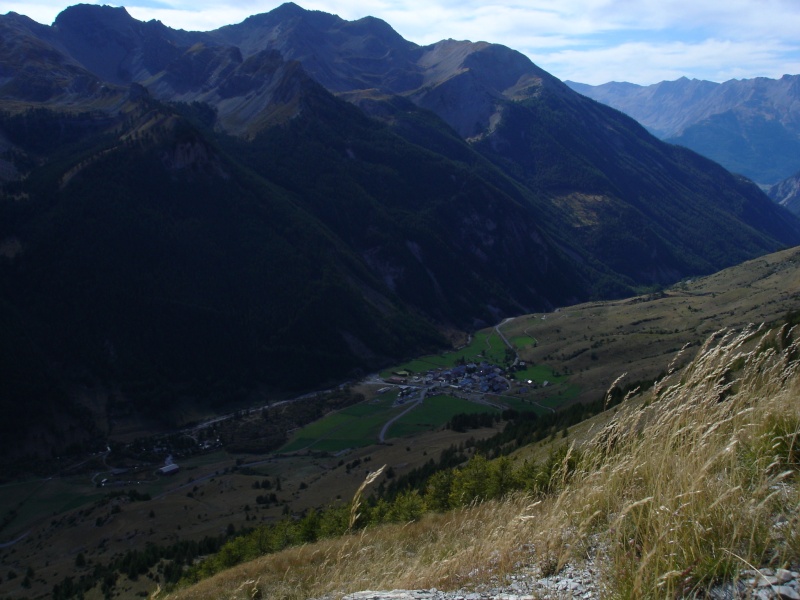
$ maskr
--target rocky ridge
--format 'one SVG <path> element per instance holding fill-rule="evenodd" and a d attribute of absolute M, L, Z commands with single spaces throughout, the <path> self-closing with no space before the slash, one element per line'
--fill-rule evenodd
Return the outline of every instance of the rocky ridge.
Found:
<path fill-rule="evenodd" d="M 567 565 L 557 574 L 544 576 L 538 567 L 526 568 L 501 580 L 494 580 L 473 590 L 460 590 L 447 592 L 436 589 L 417 590 L 367 591 L 357 592 L 346 596 L 341 600 L 556 600 L 576 598 L 587 600 L 603 597 L 600 578 L 592 560 L 581 566 Z M 333 600 L 328 597 L 320 600 Z"/>

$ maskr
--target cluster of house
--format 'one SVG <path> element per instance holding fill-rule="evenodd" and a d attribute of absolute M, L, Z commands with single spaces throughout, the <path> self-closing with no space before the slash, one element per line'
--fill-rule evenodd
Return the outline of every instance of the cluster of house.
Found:
<path fill-rule="evenodd" d="M 510 385 L 504 376 L 501 368 L 484 361 L 480 363 L 471 363 L 455 366 L 449 369 L 439 368 L 433 369 L 424 374 L 414 375 L 406 371 L 398 371 L 384 381 L 401 386 L 401 397 L 412 393 L 422 386 L 428 387 L 429 392 L 436 392 L 437 387 L 443 391 L 447 388 L 474 393 L 501 393 L 507 391 Z"/>

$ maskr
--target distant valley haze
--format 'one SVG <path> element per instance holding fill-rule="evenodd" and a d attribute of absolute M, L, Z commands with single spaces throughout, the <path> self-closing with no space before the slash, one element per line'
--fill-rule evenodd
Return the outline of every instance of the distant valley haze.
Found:
<path fill-rule="evenodd" d="M 800 71 L 800 50 L 796 37 L 800 27 L 800 3 L 786 0 L 729 0 L 644 0 L 632 3 L 626 0 L 534 0 L 522 3 L 506 0 L 489 3 L 476 0 L 454 1 L 390 0 L 367 4 L 350 0 L 309 0 L 300 3 L 303 8 L 336 14 L 347 21 L 372 16 L 386 21 L 406 39 L 423 46 L 448 38 L 504 44 L 523 53 L 539 66 L 560 79 L 596 85 L 612 81 L 629 82 L 644 85 L 685 77 L 718 82 L 745 78 L 764 77 L 777 78 Z M 142 21 L 159 20 L 169 27 L 191 31 L 208 31 L 241 22 L 250 15 L 269 12 L 280 5 L 280 1 L 249 0 L 245 2 L 201 0 L 137 0 L 123 4 L 132 17 Z M 2 10 L 23 14 L 47 26 L 68 5 L 62 0 L 13 0 L 3 3 Z"/>

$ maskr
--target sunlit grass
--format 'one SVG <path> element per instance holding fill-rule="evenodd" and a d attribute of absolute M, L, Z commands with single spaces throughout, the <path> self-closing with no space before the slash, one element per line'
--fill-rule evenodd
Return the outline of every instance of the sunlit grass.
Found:
<path fill-rule="evenodd" d="M 278 553 L 226 571 L 189 589 L 171 594 L 171 598 L 238 598 L 265 597 L 291 600 L 329 595 L 336 597 L 361 589 L 431 588 L 454 589 L 495 581 L 525 566 L 537 573 L 557 573 L 566 563 L 578 563 L 593 555 L 604 597 L 628 599 L 681 597 L 706 590 L 716 582 L 734 578 L 749 565 L 778 567 L 797 563 L 800 558 L 800 538 L 797 441 L 800 434 L 800 379 L 797 360 L 800 346 L 786 330 L 777 335 L 749 330 L 739 334 L 721 333 L 711 337 L 687 368 L 668 375 L 642 396 L 626 398 L 601 430 L 580 448 L 570 447 L 552 473 L 545 489 L 535 496 L 517 495 L 442 514 L 430 514 L 411 524 L 383 526 Z"/>

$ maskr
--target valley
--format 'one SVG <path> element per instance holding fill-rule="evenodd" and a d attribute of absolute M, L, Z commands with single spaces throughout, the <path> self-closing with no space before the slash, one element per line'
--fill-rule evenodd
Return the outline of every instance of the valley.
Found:
<path fill-rule="evenodd" d="M 448 353 L 425 356 L 348 385 L 349 398 L 338 397 L 336 389 L 318 395 L 340 406 L 319 420 L 288 433 L 286 444 L 272 452 L 236 452 L 231 449 L 296 403 L 282 402 L 273 407 L 258 407 L 171 434 L 127 444 L 117 442 L 106 451 L 84 458 L 46 478 L 29 477 L 2 485 L 0 566 L 4 575 L 0 591 L 5 597 L 47 597 L 67 576 L 76 581 L 99 567 L 115 564 L 114 589 L 125 597 L 148 592 L 171 577 L 170 558 L 160 559 L 139 573 L 128 562 L 153 545 L 173 551 L 190 542 L 212 550 L 230 535 L 262 523 L 349 500 L 368 472 L 387 464 L 387 470 L 375 484 L 376 491 L 457 449 L 468 454 L 475 443 L 501 432 L 509 409 L 543 415 L 600 400 L 619 376 L 626 373 L 620 387 L 647 386 L 670 365 L 677 367 L 693 358 L 696 346 L 716 330 L 779 321 L 800 307 L 800 249 L 769 255 L 708 277 L 693 279 L 661 291 L 623 300 L 582 304 L 505 320 L 497 326 L 475 332 L 468 345 Z M 482 361 L 502 365 L 511 389 L 478 394 L 452 388 L 452 393 L 472 400 L 443 396 L 434 390 L 420 403 L 414 397 L 439 374 L 472 364 L 476 371 Z M 459 413 L 490 413 L 482 426 L 443 429 Z M 174 475 L 156 474 L 168 454 L 180 468 Z M 537 456 L 536 445 L 522 448 L 520 456 Z M 570 426 L 571 438 L 580 440 L 582 428 Z M 509 352 L 498 332 L 512 345 L 519 358 Z M 564 427 L 559 426 L 546 435 L 553 441 Z M 382 428 L 389 423 L 383 444 L 378 442 Z M 398 403 L 399 390 L 405 389 L 406 402 Z"/>

